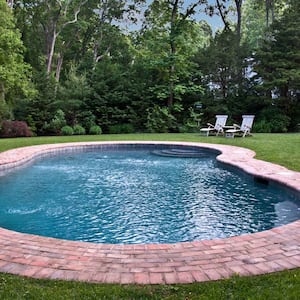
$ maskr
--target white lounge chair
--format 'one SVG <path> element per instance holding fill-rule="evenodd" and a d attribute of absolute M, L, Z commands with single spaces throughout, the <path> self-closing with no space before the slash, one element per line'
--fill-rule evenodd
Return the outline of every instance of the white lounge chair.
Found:
<path fill-rule="evenodd" d="M 202 128 L 201 127 L 200 132 L 206 134 L 204 135 L 209 136 L 210 133 L 214 133 L 217 135 L 221 134 L 219 133 L 224 133 L 223 127 L 225 126 L 228 116 L 226 115 L 216 115 L 216 120 L 215 125 L 213 125 L 209 123 L 207 123 L 208 127 L 206 128 Z"/>
<path fill-rule="evenodd" d="M 251 131 L 255 115 L 243 115 L 242 118 L 243 118 L 242 123 L 241 125 L 234 124 L 232 129 L 230 129 L 226 130 L 225 135 L 225 137 L 234 138 L 235 135 L 240 135 L 243 137 L 248 136 L 246 135 L 251 135 Z"/>

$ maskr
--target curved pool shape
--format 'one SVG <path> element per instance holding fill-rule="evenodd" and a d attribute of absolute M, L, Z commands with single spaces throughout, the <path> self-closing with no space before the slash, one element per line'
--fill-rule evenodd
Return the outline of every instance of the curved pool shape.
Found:
<path fill-rule="evenodd" d="M 65 153 L 38 160 L 29 167 L 0 178 L 0 226 L 5 228 L 22 232 L 64 239 L 99 243 L 124 244 L 175 243 L 181 242 L 222 238 L 261 231 L 287 224 L 300 219 L 300 202 L 296 196 L 263 180 L 234 172 L 218 165 L 215 152 L 202 149 L 189 149 L 174 147 L 170 148 L 154 146 L 124 146 L 117 149 L 91 149 L 87 151 Z"/>
<path fill-rule="evenodd" d="M 175 243 L 176 244 L 138 244 L 130 245 L 89 243 L 63 240 L 22 233 L 0 228 L 0 272 L 5 272 L 38 278 L 42 278 L 128 284 L 134 283 L 141 284 L 158 284 L 187 283 L 228 278 L 234 274 L 245 275 L 255 275 L 300 267 L 300 220 L 265 231 L 222 239 Z M 30 163 L 40 157 L 48 157 L 50 153 L 59 153 L 97 148 L 116 148 L 126 145 L 145 145 L 199 147 L 218 151 L 217 161 L 242 171 L 264 184 L 279 184 L 298 197 L 300 192 L 300 173 L 291 171 L 283 167 L 254 159 L 255 153 L 247 149 L 230 146 L 198 143 L 168 142 L 96 142 L 94 143 L 75 143 L 34 146 L 16 149 L 0 153 L 0 175 L 6 175 L 15 169 Z"/>

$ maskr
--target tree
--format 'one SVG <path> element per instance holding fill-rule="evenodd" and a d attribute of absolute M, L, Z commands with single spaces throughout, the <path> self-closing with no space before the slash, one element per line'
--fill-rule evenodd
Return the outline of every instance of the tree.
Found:
<path fill-rule="evenodd" d="M 174 100 L 175 87 L 178 77 L 176 68 L 178 57 L 178 49 L 180 46 L 182 36 L 186 34 L 186 31 L 191 23 L 191 19 L 195 14 L 198 7 L 208 2 L 206 0 L 192 1 L 185 9 L 185 1 L 175 0 L 164 1 L 160 0 L 154 0 L 146 13 L 146 21 L 145 25 L 151 28 L 161 35 L 164 35 L 169 47 L 168 62 L 168 94 L 167 106 L 172 107 Z"/>
<path fill-rule="evenodd" d="M 242 39 L 242 43 L 247 43 L 254 52 L 259 46 L 259 42 L 264 36 L 266 28 L 265 19 L 265 14 L 263 6 L 261 5 L 261 1 L 245 0 L 243 12 L 242 33 L 243 31 Z"/>
<path fill-rule="evenodd" d="M 81 8 L 88 0 L 70 1 L 64 1 L 56 0 L 54 1 L 50 1 L 42 2 L 42 9 L 44 16 L 40 19 L 45 33 L 46 47 L 46 66 L 47 74 L 51 73 L 53 65 L 53 58 L 57 39 L 63 30 L 68 26 L 77 22 L 78 18 Z"/>
<path fill-rule="evenodd" d="M 262 93 L 269 99 L 269 103 L 281 110 L 283 114 L 287 115 L 293 120 L 291 126 L 293 127 L 300 122 L 300 110 L 299 106 L 300 94 L 299 95 L 300 87 L 300 13 L 300 2 L 296 0 L 288 0 L 288 7 L 284 12 L 280 20 L 275 20 L 271 27 L 268 35 L 263 41 L 261 48 L 257 52 L 255 70 L 258 73 L 257 76 L 261 83 L 259 90 Z"/>
<path fill-rule="evenodd" d="M 116 26 L 110 25 L 111 36 L 105 35 L 102 41 L 103 45 L 111 45 L 110 54 L 103 56 L 96 64 L 93 60 L 93 52 L 89 52 L 90 55 L 86 65 L 82 64 L 81 68 L 87 70 L 88 79 L 93 90 L 93 97 L 88 98 L 87 105 L 88 109 L 96 118 L 96 122 L 103 128 L 104 132 L 108 132 L 111 126 L 119 124 L 130 123 L 137 118 L 132 111 L 136 100 L 136 94 L 142 93 L 143 89 L 136 84 L 141 80 L 137 75 L 135 78 L 135 73 L 133 69 L 134 54 L 133 47 L 129 38 Z"/>
<path fill-rule="evenodd" d="M 286 2 L 288 1 L 282 0 L 269 0 L 259 1 L 257 0 L 253 2 L 258 2 L 259 5 L 264 6 L 265 16 L 265 24 L 267 28 L 277 19 L 278 20 L 282 14 L 286 6 Z"/>
<path fill-rule="evenodd" d="M 79 75 L 76 73 L 77 69 L 73 66 L 70 70 L 67 76 L 67 80 L 60 87 L 58 93 L 58 99 L 56 102 L 57 107 L 58 107 L 64 111 L 65 117 L 67 121 L 68 125 L 73 126 L 80 123 L 80 116 L 86 107 L 86 102 L 88 97 L 90 96 L 91 90 L 87 81 L 85 74 Z"/>
<path fill-rule="evenodd" d="M 87 2 L 87 0 L 77 0 L 73 1 L 69 0 L 64 1 L 58 0 L 49 1 L 37 0 L 21 0 L 23 1 L 18 1 L 14 4 L 15 12 L 21 27 L 24 40 L 28 48 L 32 49 L 34 54 L 31 60 L 40 60 L 34 64 L 36 65 L 40 64 L 44 66 L 42 70 L 49 76 L 54 72 L 56 80 L 59 80 L 61 68 L 63 52 L 69 45 L 70 41 L 76 38 L 76 34 L 69 32 L 68 38 L 67 40 L 63 39 L 59 41 L 60 36 L 70 27 L 71 27 L 78 22 L 80 12 L 82 8 Z M 30 46 L 32 42 L 34 47 Z M 60 49 L 56 49 L 58 45 Z"/>
<path fill-rule="evenodd" d="M 23 46 L 20 33 L 16 28 L 14 18 L 11 10 L 5 0 L 0 0 L 0 119 L 11 117 L 11 110 L 15 100 L 21 97 L 29 97 L 33 95 L 34 91 L 30 79 L 30 66 L 24 63 L 23 56 L 24 47 Z"/>
<path fill-rule="evenodd" d="M 225 30 L 221 32 L 217 32 L 215 36 L 211 41 L 210 45 L 204 49 L 200 50 L 198 54 L 195 56 L 195 60 L 202 71 L 201 81 L 203 85 L 207 87 L 206 92 L 206 96 L 208 101 L 207 106 L 207 110 L 210 110 L 212 114 L 219 112 L 227 112 L 231 110 L 236 110 L 237 106 L 233 108 L 233 104 L 241 95 L 245 96 L 248 86 L 248 80 L 246 76 L 246 71 L 248 66 L 247 57 L 249 55 L 247 47 L 237 46 L 235 39 L 237 38 L 235 33 L 230 30 Z M 242 69 L 242 77 L 239 75 Z"/>
<path fill-rule="evenodd" d="M 259 43 L 265 36 L 268 32 L 270 25 L 276 20 L 280 20 L 284 11 L 286 8 L 286 1 L 284 0 L 244 0 L 242 15 L 242 42 L 248 44 L 254 52 L 259 47 Z"/>

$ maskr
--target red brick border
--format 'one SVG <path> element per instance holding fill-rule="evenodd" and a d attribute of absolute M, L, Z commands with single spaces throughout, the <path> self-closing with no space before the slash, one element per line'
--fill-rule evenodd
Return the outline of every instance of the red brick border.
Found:
<path fill-rule="evenodd" d="M 109 283 L 132 284 L 165 284 L 197 282 L 227 278 L 234 274 L 247 275 L 255 275 L 300 267 L 300 220 L 287 225 L 262 232 L 223 239 L 170 244 L 124 245 L 97 244 L 62 240 L 20 233 L 0 228 L 0 272 L 4 272 L 37 278 L 44 278 Z M 252 175 L 278 182 L 300 192 L 300 173 L 291 171 L 281 166 L 254 159 L 255 153 L 247 149 L 230 146 L 198 143 L 154 142 L 146 142 L 116 142 L 74 143 L 34 146 L 16 149 L 0 153 L 0 173 L 8 172 L 12 168 L 17 167 L 32 160 L 36 157 L 51 152 L 57 152 L 70 147 L 88 147 L 101 145 L 128 144 L 165 144 L 195 146 L 218 150 L 222 153 L 216 158 L 220 161 L 235 166 Z"/>

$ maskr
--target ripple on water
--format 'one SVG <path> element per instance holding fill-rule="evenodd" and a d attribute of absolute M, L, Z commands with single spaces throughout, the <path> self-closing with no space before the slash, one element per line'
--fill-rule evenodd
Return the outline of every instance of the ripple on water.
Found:
<path fill-rule="evenodd" d="M 300 203 L 285 191 L 275 188 L 262 186 L 249 179 L 218 166 L 213 155 L 202 158 L 170 158 L 151 155 L 149 151 L 104 151 L 62 155 L 37 161 L 34 165 L 0 179 L 0 226 L 19 231 L 66 239 L 105 243 L 171 243 L 186 241 L 221 238 L 260 231 L 291 222 L 300 218 Z"/>

